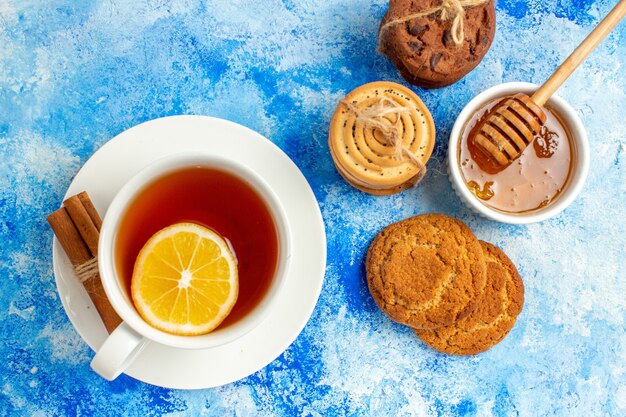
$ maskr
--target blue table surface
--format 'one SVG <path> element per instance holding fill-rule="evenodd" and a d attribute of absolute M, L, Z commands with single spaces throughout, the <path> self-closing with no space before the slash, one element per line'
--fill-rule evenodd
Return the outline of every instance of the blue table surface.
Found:
<path fill-rule="evenodd" d="M 391 63 L 376 51 L 378 25 L 387 8 L 387 1 L 293 0 L 237 1 L 159 0 L 56 0 L 48 2 L 1 0 L 0 9 L 0 416 L 141 415 L 270 416 L 293 415 L 450 416 L 626 416 L 626 95 L 626 23 L 621 24 L 558 91 L 575 108 L 587 128 L 592 151 L 589 176 L 579 198 L 557 218 L 527 226 L 499 224 L 474 215 L 457 199 L 445 174 L 447 139 L 456 115 L 471 98 L 486 88 L 506 81 L 542 82 L 613 6 L 617 0 L 500 0 L 497 5 L 497 33 L 490 51 L 475 70 L 455 85 L 437 90 L 414 89 L 432 111 L 437 127 L 437 143 L 427 176 L 420 186 L 390 197 L 375 198 L 349 187 L 335 171 L 327 146 L 328 123 L 339 99 L 358 85 L 375 80 L 403 81 Z M 228 119 L 260 132 L 284 150 L 304 172 L 319 202 L 326 227 L 329 253 L 324 286 L 311 319 L 295 342 L 269 366 L 242 380 L 219 388 L 193 391 L 171 390 L 145 384 L 124 375 L 109 383 L 89 370 L 92 352 L 69 323 L 56 290 L 51 259 L 52 234 L 44 217 L 59 206 L 67 187 L 83 163 L 103 144 L 129 127 L 154 118 L 178 114 L 202 114 Z M 435 352 L 420 342 L 408 328 L 391 322 L 375 305 L 364 282 L 363 259 L 371 238 L 389 223 L 424 212 L 442 212 L 465 221 L 479 237 L 502 247 L 518 266 L 526 287 L 526 302 L 515 328 L 501 344 L 476 357 L 455 357 Z"/>

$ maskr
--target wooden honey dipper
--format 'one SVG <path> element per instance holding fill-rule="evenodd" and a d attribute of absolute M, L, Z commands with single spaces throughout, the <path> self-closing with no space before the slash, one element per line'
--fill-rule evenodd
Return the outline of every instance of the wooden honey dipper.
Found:
<path fill-rule="evenodd" d="M 536 92 L 530 97 L 525 94 L 521 93 L 505 98 L 492 108 L 473 131 L 474 135 L 469 139 L 474 141 L 474 145 L 485 153 L 489 160 L 499 166 L 499 170 L 506 168 L 510 163 L 520 156 L 526 147 L 541 133 L 541 129 L 546 120 L 546 116 L 541 108 L 562 84 L 619 22 L 626 14 L 626 0 L 621 0 Z"/>

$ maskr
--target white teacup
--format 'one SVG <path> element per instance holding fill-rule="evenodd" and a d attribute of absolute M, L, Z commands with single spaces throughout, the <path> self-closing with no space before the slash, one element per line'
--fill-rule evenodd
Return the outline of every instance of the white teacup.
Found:
<path fill-rule="evenodd" d="M 103 286 L 111 304 L 123 321 L 98 350 L 91 363 L 92 369 L 108 380 L 113 380 L 129 366 L 140 351 L 150 341 L 177 348 L 190 349 L 205 349 L 225 344 L 243 336 L 262 321 L 271 307 L 286 279 L 291 249 L 291 242 L 289 225 L 283 206 L 268 184 L 253 170 L 234 160 L 210 155 L 182 153 L 169 156 L 155 162 L 143 169 L 124 185 L 114 198 L 105 215 L 99 238 L 99 270 Z M 153 327 L 144 321 L 137 311 L 119 276 L 115 255 L 115 246 L 119 225 L 127 208 L 139 191 L 159 177 L 182 168 L 195 166 L 215 168 L 233 174 L 252 186 L 264 201 L 272 215 L 278 234 L 278 255 L 276 271 L 268 289 L 256 306 L 242 318 L 226 327 L 217 329 L 207 334 L 195 336 L 181 336 L 164 332 Z"/>

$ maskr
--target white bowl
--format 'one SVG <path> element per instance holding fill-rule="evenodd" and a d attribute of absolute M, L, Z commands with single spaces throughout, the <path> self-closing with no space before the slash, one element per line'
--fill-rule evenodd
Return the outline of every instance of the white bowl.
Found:
<path fill-rule="evenodd" d="M 542 221 L 557 215 L 567 207 L 578 195 L 586 179 L 589 166 L 589 151 L 587 133 L 580 119 L 573 108 L 564 100 L 555 93 L 546 104 L 558 114 L 571 135 L 573 158 L 572 172 L 565 186 L 555 201 L 543 208 L 528 212 L 520 213 L 509 213 L 498 210 L 484 204 L 468 189 L 460 171 L 458 158 L 460 138 L 466 123 L 476 112 L 489 102 L 497 98 L 521 92 L 530 95 L 539 87 L 535 84 L 522 82 L 511 82 L 492 87 L 479 94 L 466 105 L 457 118 L 450 135 L 448 150 L 448 174 L 455 192 L 466 205 L 475 212 L 489 219 L 505 223 L 516 224 L 528 224 Z"/>

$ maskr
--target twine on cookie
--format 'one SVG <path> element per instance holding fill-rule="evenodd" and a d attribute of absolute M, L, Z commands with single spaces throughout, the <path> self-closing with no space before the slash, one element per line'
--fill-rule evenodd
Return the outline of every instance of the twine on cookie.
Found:
<path fill-rule="evenodd" d="M 424 11 L 391 20 L 382 26 L 380 30 L 379 43 L 383 33 L 391 26 L 409 21 L 413 19 L 429 16 L 440 12 L 439 18 L 443 21 L 452 20 L 451 35 L 453 40 L 456 45 L 461 45 L 464 40 L 464 27 L 465 9 L 481 5 L 492 0 L 442 0 L 440 5 Z"/>
<path fill-rule="evenodd" d="M 358 109 L 355 105 L 344 99 L 340 100 L 340 103 L 346 106 L 356 116 L 356 120 L 362 122 L 366 128 L 371 128 L 379 131 L 383 137 L 394 149 L 394 157 L 399 160 L 403 160 L 403 155 L 407 155 L 410 162 L 414 164 L 418 169 L 415 179 L 415 186 L 419 183 L 426 173 L 426 167 L 403 143 L 402 137 L 400 133 L 401 115 L 410 113 L 411 109 L 400 105 L 394 101 L 386 97 L 381 97 L 376 103 L 363 110 Z M 392 114 L 397 116 L 395 122 L 391 122 L 386 116 Z"/>
<path fill-rule="evenodd" d="M 98 267 L 98 259 L 99 258 L 95 257 L 75 267 L 76 274 L 81 282 L 82 283 L 86 282 L 89 279 L 97 276 L 99 272 Z"/>

